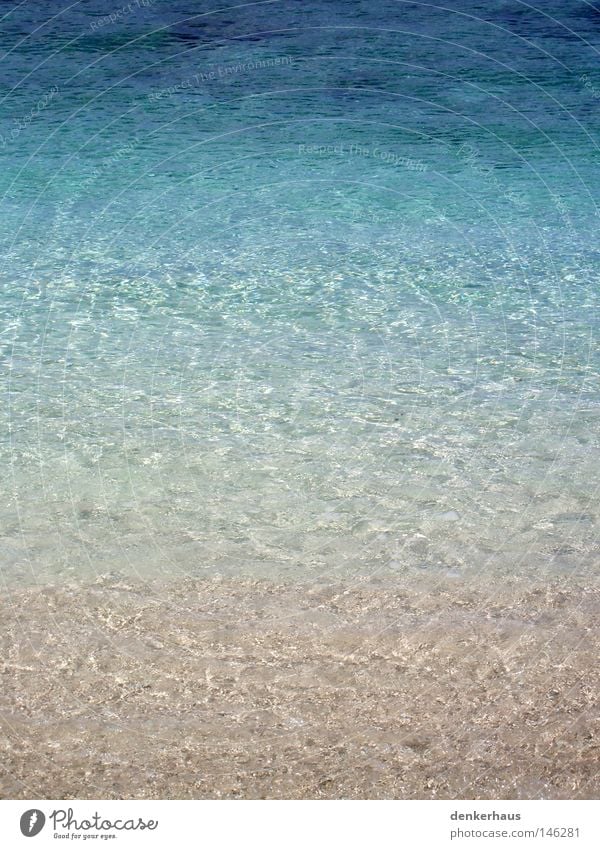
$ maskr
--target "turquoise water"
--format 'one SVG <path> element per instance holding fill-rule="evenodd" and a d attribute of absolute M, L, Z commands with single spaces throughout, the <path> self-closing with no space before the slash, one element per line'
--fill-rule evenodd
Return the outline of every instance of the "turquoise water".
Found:
<path fill-rule="evenodd" d="M 1 5 L 0 298 L 3 393 L 0 456 L 6 494 L 0 507 L 0 545 L 4 581 L 55 581 L 113 571 L 163 575 L 251 574 L 293 578 L 432 570 L 453 574 L 488 568 L 493 577 L 551 570 L 583 573 L 598 564 L 600 421 L 598 170 L 600 12 L 586 2 L 450 2 L 444 6 L 398 2 L 266 2 L 220 9 L 209 2 L 137 2 L 121 6 L 92 0 L 67 7 L 39 2 Z"/>

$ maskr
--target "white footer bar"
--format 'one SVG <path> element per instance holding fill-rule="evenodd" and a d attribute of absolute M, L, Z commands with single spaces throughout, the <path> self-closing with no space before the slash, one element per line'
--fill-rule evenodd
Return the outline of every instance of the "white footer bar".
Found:
<path fill-rule="evenodd" d="M 176 849 L 207 847 L 218 849 L 295 849 L 299 847 L 311 849 L 348 849 L 438 847 L 501 847 L 540 849 L 544 847 L 588 849 L 600 847 L 600 803 L 592 801 L 180 801 L 0 801 L 0 844 L 2 848 L 80 845 L 126 847 L 172 847 Z"/>

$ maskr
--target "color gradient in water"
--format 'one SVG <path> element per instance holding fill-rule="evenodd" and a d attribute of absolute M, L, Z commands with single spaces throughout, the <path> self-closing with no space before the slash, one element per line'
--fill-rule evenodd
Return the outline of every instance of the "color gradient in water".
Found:
<path fill-rule="evenodd" d="M 0 541 L 4 582 L 51 581 L 108 571 L 174 575 L 361 576 L 422 569 L 454 574 L 488 569 L 494 577 L 513 573 L 592 570 L 598 561 L 599 373 L 598 135 L 600 14 L 589 2 L 450 2 L 261 2 L 243 5 L 135 0 L 121 7 L 97 0 L 60 7 L 39 1 L 1 6 L 0 212 L 3 397 L 0 454 L 6 493 L 0 505 Z"/>

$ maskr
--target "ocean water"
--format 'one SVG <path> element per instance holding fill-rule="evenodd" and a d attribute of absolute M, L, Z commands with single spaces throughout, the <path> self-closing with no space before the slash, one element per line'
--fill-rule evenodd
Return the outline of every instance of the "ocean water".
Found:
<path fill-rule="evenodd" d="M 600 9 L 587 2 L 367 2 L 260 2 L 242 5 L 182 0 L 117 4 L 94 0 L 64 6 L 34 0 L 0 7 L 0 335 L 2 361 L 0 549 L 3 582 L 57 582 L 108 573 L 150 575 L 251 575 L 308 580 L 427 572 L 457 575 L 488 569 L 492 581 L 519 574 L 589 573 L 599 562 L 600 405 L 598 191 L 600 83 Z"/>

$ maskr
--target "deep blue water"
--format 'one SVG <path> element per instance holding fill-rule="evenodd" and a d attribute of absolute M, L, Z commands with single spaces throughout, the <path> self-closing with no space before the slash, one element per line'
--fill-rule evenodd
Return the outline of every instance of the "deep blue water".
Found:
<path fill-rule="evenodd" d="M 117 571 L 305 576 L 435 569 L 458 574 L 472 568 L 508 573 L 593 569 L 598 560 L 598 487 L 600 410 L 598 189 L 600 81 L 600 9 L 587 2 L 449 2 L 443 6 L 409 2 L 262 2 L 225 8 L 209 2 L 108 3 L 91 0 L 66 7 L 41 1 L 0 5 L 0 286 L 3 393 L 0 457 L 7 494 L 0 508 L 0 548 L 6 581 Z"/>

